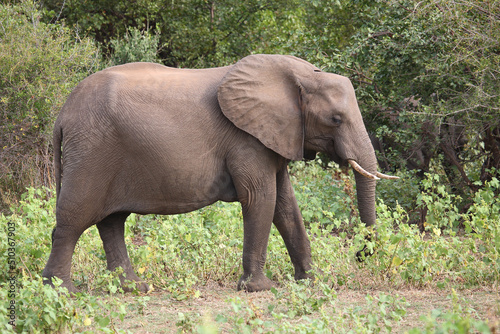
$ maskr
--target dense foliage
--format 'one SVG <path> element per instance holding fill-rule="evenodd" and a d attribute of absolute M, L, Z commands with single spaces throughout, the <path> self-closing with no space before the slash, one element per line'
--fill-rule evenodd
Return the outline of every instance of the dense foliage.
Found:
<path fill-rule="evenodd" d="M 17 5 L 2 5 L 2 63 L 1 105 L 2 109 L 1 146 L 2 200 L 4 207 L 28 185 L 47 185 L 51 183 L 49 135 L 54 117 L 68 93 L 80 79 L 104 66 L 134 61 L 152 61 L 180 67 L 203 67 L 227 65 L 251 53 L 282 53 L 300 56 L 330 71 L 349 76 L 356 85 L 359 102 L 379 156 L 381 169 L 410 171 L 406 178 L 421 180 L 426 171 L 442 174 L 441 182 L 449 186 L 448 190 L 460 197 L 460 206 L 463 211 L 470 207 L 472 195 L 500 170 L 499 84 L 500 52 L 500 3 L 492 0 L 471 1 L 415 0 L 339 1 L 324 0 L 304 1 L 289 0 L 215 1 L 188 0 L 167 2 L 106 0 L 89 2 L 48 0 L 40 7 L 26 0 Z M 418 209 L 413 193 L 415 188 L 410 186 L 411 194 L 382 194 L 390 204 L 399 198 L 404 206 L 421 212 L 421 223 L 425 222 L 425 208 Z M 97 58 L 97 49 L 90 40 L 79 36 L 92 37 L 102 52 L 103 61 Z"/>
<path fill-rule="evenodd" d="M 73 268 L 75 284 L 86 293 L 73 299 L 42 286 L 39 278 L 50 249 L 50 231 L 55 222 L 54 211 L 51 134 L 53 122 L 68 94 L 82 78 L 104 67 L 135 61 L 152 61 L 170 66 L 198 68 L 228 65 L 251 53 L 276 53 L 297 55 L 326 70 L 347 76 L 353 81 L 364 119 L 377 151 L 380 167 L 402 176 L 403 180 L 378 182 L 378 235 L 369 245 L 376 254 L 360 266 L 351 257 L 362 246 L 369 231 L 357 224 L 354 179 L 323 159 L 292 163 L 290 169 L 295 190 L 313 245 L 315 261 L 323 272 L 314 286 L 295 284 L 288 275 L 292 269 L 279 235 L 274 229 L 270 238 L 267 275 L 282 284 L 264 310 L 236 296 L 227 302 L 232 311 L 213 315 L 208 321 L 194 314 L 178 314 L 178 332 L 214 332 L 214 327 L 236 332 L 370 332 L 391 331 L 392 326 L 405 317 L 406 303 L 399 297 L 386 295 L 366 296 L 367 309 L 347 308 L 336 301 L 335 288 L 357 289 L 362 285 L 382 284 L 389 289 L 400 287 L 444 289 L 450 292 L 453 303 L 452 311 L 434 310 L 425 317 L 422 326 L 430 332 L 489 332 L 490 326 L 456 296 L 455 288 L 498 286 L 500 274 L 500 174 L 500 2 L 496 0 L 307 0 L 260 0 L 100 1 L 48 0 L 39 3 L 23 0 L 0 3 L 0 169 L 1 225 L 15 224 L 18 294 L 18 331 L 118 332 L 127 311 L 119 299 L 116 273 L 105 272 L 104 253 L 95 228 L 89 229 L 80 239 Z M 196 300 L 200 293 L 198 287 L 208 281 L 223 285 L 233 284 L 239 273 L 242 242 L 241 214 L 238 205 L 221 204 L 184 216 L 159 217 L 131 215 L 127 223 L 127 242 L 132 260 L 139 274 L 174 300 Z M 134 312 L 144 312 L 149 296 L 142 296 L 127 307 Z M 7 290 L 0 288 L 0 321 L 6 320 Z M 0 285 L 8 279 L 7 262 L 0 262 Z M 8 243 L 0 243 L 0 255 L 8 258 Z M 8 240 L 12 232 L 2 228 L 0 240 Z M 359 266 L 370 278 L 360 277 Z M 9 324 L 0 322 L 2 332 Z"/>
<path fill-rule="evenodd" d="M 484 182 L 499 174 L 495 171 L 500 168 L 499 95 L 500 83 L 498 79 L 500 64 L 500 4 L 496 1 L 376 1 L 378 6 L 373 6 L 366 22 L 356 33 L 345 59 L 352 78 L 358 83 L 358 90 L 369 126 L 383 143 L 381 159 L 386 167 L 398 167 L 405 165 L 409 168 L 429 171 L 435 166 L 434 172 L 441 171 L 447 176 L 446 180 L 456 194 L 468 197 L 482 185 L 476 181 Z"/>
<path fill-rule="evenodd" d="M 500 187 L 498 180 L 494 179 L 478 192 L 469 211 L 462 215 L 450 201 L 449 195 L 440 188 L 434 197 L 423 194 L 420 200 L 426 202 L 430 211 L 425 234 L 402 221 L 407 212 L 400 207 L 391 210 L 382 201 L 378 205 L 379 224 L 377 238 L 369 245 L 376 252 L 362 264 L 355 261 L 354 255 L 365 243 L 366 228 L 350 223 L 348 218 L 333 218 L 333 224 L 324 225 L 323 217 L 336 217 L 336 212 L 350 212 L 349 202 L 341 204 L 332 211 L 321 209 L 329 206 L 329 198 L 319 196 L 318 207 L 312 208 L 303 203 L 300 209 L 311 212 L 309 226 L 314 261 L 318 269 L 315 284 L 293 282 L 293 269 L 283 242 L 276 229 L 271 232 L 265 272 L 278 285 L 264 307 L 258 307 L 235 292 L 221 307 L 227 311 L 213 310 L 210 320 L 194 312 L 176 314 L 178 331 L 195 332 L 209 326 L 214 334 L 224 328 L 226 332 L 244 333 L 277 331 L 282 333 L 353 332 L 360 333 L 389 332 L 407 317 L 408 302 L 391 291 L 403 288 L 424 288 L 448 292 L 453 300 L 449 309 L 425 309 L 417 328 L 397 327 L 411 333 L 470 332 L 490 333 L 494 330 L 500 315 L 500 304 L 491 310 L 490 320 L 466 303 L 459 295 L 464 288 L 497 289 L 500 276 L 500 200 L 493 195 Z M 82 235 L 73 258 L 73 280 L 82 293 L 73 298 L 42 285 L 40 275 L 50 251 L 50 231 L 53 226 L 55 200 L 50 190 L 30 188 L 11 215 L 0 215 L 0 225 L 14 224 L 17 286 L 16 294 L 17 332 L 48 332 L 68 330 L 72 332 L 126 332 L 125 317 L 139 319 L 149 307 L 151 295 L 138 295 L 123 304 L 117 274 L 105 270 L 105 254 L 96 228 L 92 227 Z M 241 272 L 241 257 L 243 237 L 241 209 L 238 204 L 219 203 L 195 213 L 171 216 L 130 216 L 126 224 L 126 241 L 131 260 L 138 274 L 163 293 L 161 304 L 168 308 L 181 305 L 176 302 L 203 299 L 203 286 L 211 284 L 234 287 Z M 309 189 L 320 192 L 319 180 L 332 173 L 312 165 L 297 167 L 301 177 L 298 198 L 307 198 Z M 0 270 L 0 329 L 8 328 L 6 311 L 10 301 L 8 297 L 9 268 L 6 261 L 1 261 Z M 366 307 L 340 304 L 336 292 L 343 289 L 366 291 Z M 0 254 L 7 259 L 8 243 L 0 243 Z M 0 240 L 8 240 L 8 229 L 0 229 Z M 368 291 L 381 288 L 392 292 L 375 295 Z M 347 177 L 338 184 L 347 186 L 353 177 Z M 459 230 L 456 223 L 463 219 L 465 230 Z M 435 187 L 431 178 L 425 182 L 425 187 Z"/>
<path fill-rule="evenodd" d="M 26 186 L 45 185 L 49 186 L 53 181 L 51 139 L 52 127 L 58 112 L 70 91 L 82 79 L 99 68 L 100 58 L 92 40 L 75 36 L 70 29 L 59 24 L 47 24 L 43 22 L 41 12 L 31 2 L 24 2 L 20 5 L 0 5 L 0 181 L 1 203 L 8 204 L 11 199 L 24 192 Z"/>

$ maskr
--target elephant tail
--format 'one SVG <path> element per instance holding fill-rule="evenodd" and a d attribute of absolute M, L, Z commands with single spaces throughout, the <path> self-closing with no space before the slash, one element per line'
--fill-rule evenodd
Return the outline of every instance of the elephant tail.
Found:
<path fill-rule="evenodd" d="M 60 122 L 56 121 L 53 133 L 54 158 L 54 165 L 56 185 L 56 199 L 58 199 L 60 193 L 61 183 L 61 177 L 63 172 L 61 160 L 62 152 L 61 143 L 62 145 L 63 132 L 61 127 Z"/>

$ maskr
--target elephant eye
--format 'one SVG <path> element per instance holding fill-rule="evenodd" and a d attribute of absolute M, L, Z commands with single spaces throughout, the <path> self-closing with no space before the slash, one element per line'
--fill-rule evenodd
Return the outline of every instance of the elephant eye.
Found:
<path fill-rule="evenodd" d="M 334 125 L 338 126 L 342 124 L 342 119 L 340 118 L 341 117 L 336 115 L 332 117 L 332 121 Z"/>

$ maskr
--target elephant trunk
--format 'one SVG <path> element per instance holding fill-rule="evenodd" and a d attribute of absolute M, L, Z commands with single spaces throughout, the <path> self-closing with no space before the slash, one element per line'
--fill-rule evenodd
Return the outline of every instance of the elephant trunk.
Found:
<path fill-rule="evenodd" d="M 359 165 L 355 167 L 356 165 L 350 162 L 354 169 L 357 193 L 358 208 L 361 221 L 367 226 L 371 226 L 375 224 L 376 220 L 375 198 L 376 180 L 380 179 L 375 175 L 379 175 L 377 171 L 377 162 L 374 150 L 371 146 L 364 155 L 362 155 L 358 161 Z"/>
<path fill-rule="evenodd" d="M 366 226 L 371 226 L 375 224 L 376 219 L 375 200 L 375 196 L 376 180 L 370 179 L 356 171 L 355 172 L 355 176 L 357 193 L 358 209 L 361 220 Z"/>
<path fill-rule="evenodd" d="M 358 209 L 361 221 L 367 226 L 371 226 L 375 225 L 376 221 L 375 195 L 376 183 L 380 174 L 377 173 L 377 162 L 374 149 L 370 144 L 359 157 L 356 164 L 349 160 L 349 162 L 354 169 L 357 193 Z M 367 250 L 367 244 L 362 249 L 355 254 L 358 261 L 363 261 L 366 256 L 372 255 L 372 252 Z M 371 238 L 368 235 L 368 240 Z"/>
<path fill-rule="evenodd" d="M 400 177 L 386 175 L 378 172 L 377 169 L 377 162 L 374 149 L 370 144 L 361 145 L 357 146 L 366 148 L 356 161 L 354 160 L 348 160 L 355 172 L 355 176 L 357 192 L 358 208 L 361 221 L 367 226 L 375 226 L 376 220 L 375 193 L 376 183 L 380 178 L 387 179 L 397 179 Z M 365 257 L 373 254 L 373 251 L 368 249 L 366 243 L 362 250 L 358 251 L 356 255 L 357 260 L 361 262 L 365 259 Z M 370 240 L 372 236 L 368 236 L 367 239 Z"/>

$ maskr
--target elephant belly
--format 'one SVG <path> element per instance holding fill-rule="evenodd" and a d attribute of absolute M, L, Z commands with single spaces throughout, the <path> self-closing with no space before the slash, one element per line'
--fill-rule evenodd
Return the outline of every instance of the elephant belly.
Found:
<path fill-rule="evenodd" d="M 193 211 L 201 208 L 220 200 L 228 202 L 238 201 L 236 190 L 229 173 L 219 173 L 215 176 L 201 175 L 187 168 L 182 171 L 171 171 L 171 173 L 158 174 L 152 179 L 144 174 L 143 177 L 128 178 L 129 184 L 122 184 L 127 190 L 122 192 L 126 197 L 122 199 L 125 204 L 122 210 L 145 214 L 178 214 Z"/>

